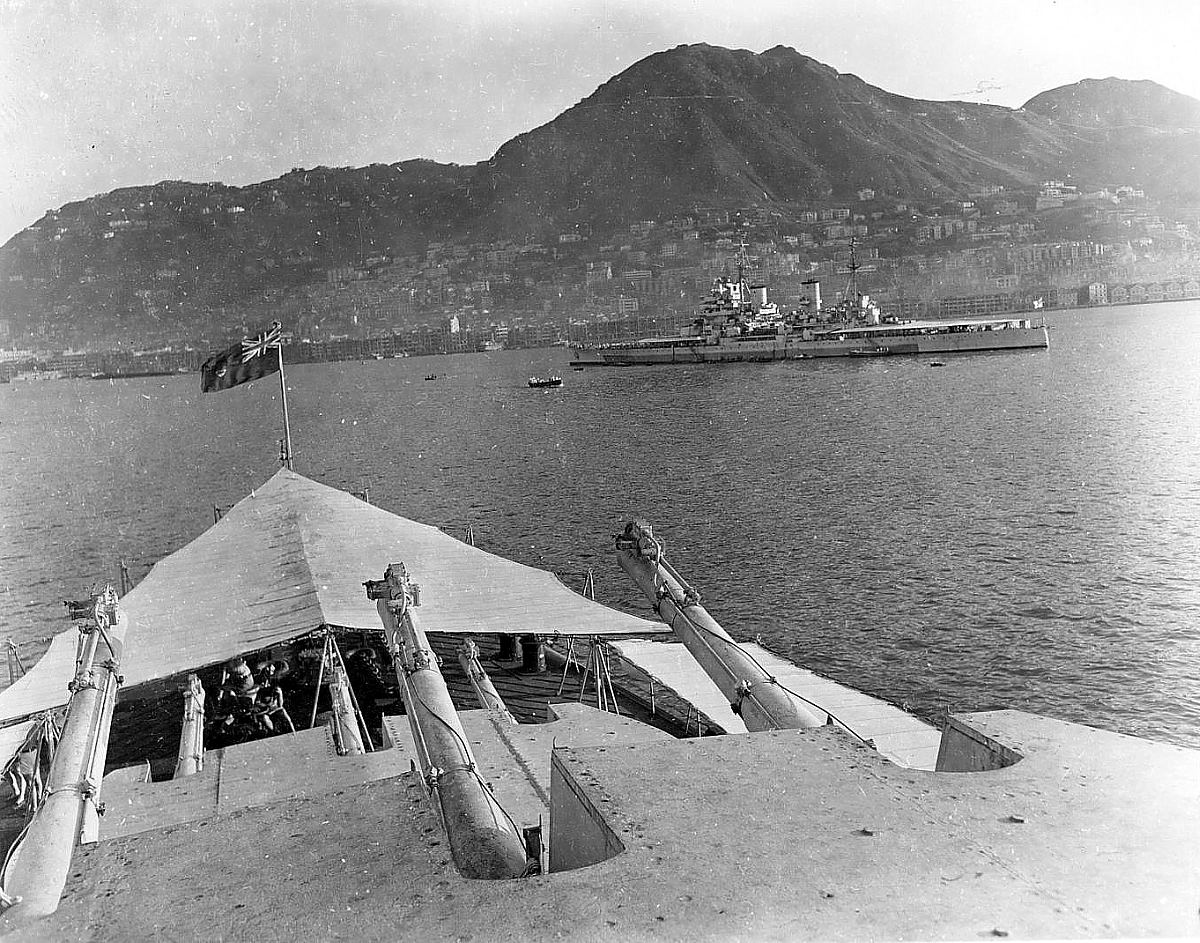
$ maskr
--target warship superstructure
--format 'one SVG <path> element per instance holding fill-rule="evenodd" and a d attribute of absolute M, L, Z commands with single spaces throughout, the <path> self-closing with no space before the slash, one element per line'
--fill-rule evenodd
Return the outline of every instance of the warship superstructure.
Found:
<path fill-rule="evenodd" d="M 786 314 L 767 297 L 767 286 L 747 284 L 745 249 L 738 255 L 734 277 L 717 277 L 698 315 L 676 335 L 647 337 L 636 341 L 572 346 L 572 366 L 635 365 L 705 363 L 841 357 L 872 357 L 914 354 L 939 354 L 1049 347 L 1046 323 L 1018 315 L 948 320 L 904 320 L 885 315 L 870 296 L 859 291 L 857 273 L 859 268 L 852 244 L 848 269 L 848 284 L 838 303 L 823 306 L 819 280 L 805 281 L 809 293 L 798 310 Z"/>

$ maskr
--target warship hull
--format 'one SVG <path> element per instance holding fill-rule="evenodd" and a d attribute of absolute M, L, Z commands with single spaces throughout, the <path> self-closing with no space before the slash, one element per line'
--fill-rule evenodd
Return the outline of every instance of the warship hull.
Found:
<path fill-rule="evenodd" d="M 818 332 L 809 337 L 780 334 L 765 338 L 747 337 L 721 338 L 719 343 L 697 343 L 690 338 L 649 340 L 632 343 L 573 348 L 571 366 L 613 366 L 737 362 L 756 362 L 796 359 L 924 354 L 940 354 L 1048 348 L 1049 338 L 1046 326 L 982 326 L 993 322 L 955 322 L 931 327 L 903 325 Z"/>

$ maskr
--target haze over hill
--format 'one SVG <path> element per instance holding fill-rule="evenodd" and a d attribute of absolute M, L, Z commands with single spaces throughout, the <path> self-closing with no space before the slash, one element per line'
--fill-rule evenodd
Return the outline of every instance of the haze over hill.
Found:
<path fill-rule="evenodd" d="M 1111 77 L 1103 79 L 1089 79 L 1043 92 L 1025 103 L 1023 110 L 1037 113 L 1066 126 L 1104 128 L 1125 130 L 1135 128 L 1200 130 L 1200 101 L 1147 80 L 1133 81 Z"/>
<path fill-rule="evenodd" d="M 636 220 L 665 218 L 698 207 L 771 207 L 787 217 L 798 208 L 847 199 L 865 187 L 888 199 L 937 202 L 983 187 L 1022 188 L 1052 177 L 1084 186 L 1130 184 L 1160 198 L 1192 200 L 1200 196 L 1200 102 L 1148 81 L 1088 80 L 1039 94 L 1019 109 L 973 103 L 923 101 L 892 94 L 780 45 L 760 54 L 695 44 L 657 53 L 634 64 L 555 119 L 505 143 L 491 159 L 470 167 L 415 160 L 363 168 L 315 168 L 242 188 L 175 182 L 120 190 L 65 206 L 0 249 L 0 274 L 8 278 L 4 314 L 34 297 L 65 312 L 87 306 L 92 313 L 122 304 L 118 275 L 127 293 L 152 276 L 176 278 L 193 308 L 235 305 L 256 291 L 303 283 L 330 267 L 422 250 L 430 240 L 542 239 L 564 231 L 601 235 Z M 89 284 L 109 284 L 102 299 Z M 23 289 L 11 291 L 13 275 Z"/>
<path fill-rule="evenodd" d="M 525 229 L 544 219 L 609 224 L 676 211 L 692 203 L 794 202 L 848 196 L 864 186 L 899 198 L 946 197 L 983 184 L 1031 185 L 1046 177 L 1074 177 L 1091 184 L 1131 181 L 1161 194 L 1196 193 L 1200 183 L 1193 170 L 1200 153 L 1200 103 L 1149 82 L 1080 83 L 1077 96 L 1062 88 L 1037 97 L 1020 110 L 971 103 L 922 101 L 891 94 L 782 46 L 760 54 L 701 45 L 673 49 L 641 60 L 555 120 L 505 144 L 492 159 L 478 167 L 460 219 L 465 228 Z M 1089 106 L 1089 130 L 1079 128 L 1082 102 L 1102 102 L 1108 110 Z"/>
<path fill-rule="evenodd" d="M 1089 80 L 1038 94 L 1019 110 L 975 103 L 922 101 L 891 94 L 780 45 L 761 54 L 695 44 L 657 53 L 638 62 L 555 119 L 504 144 L 491 159 L 469 168 L 410 161 L 391 167 L 421 170 L 406 191 L 379 182 L 380 171 L 339 171 L 339 185 L 359 191 L 382 185 L 389 210 L 366 222 L 378 245 L 400 234 L 453 237 L 484 233 L 513 235 L 576 223 L 604 226 L 672 213 L 697 203 L 791 202 L 846 196 L 862 186 L 900 198 L 947 196 L 978 184 L 1030 185 L 1047 176 L 1072 176 L 1086 183 L 1130 182 L 1162 194 L 1196 194 L 1200 181 L 1193 171 L 1200 147 L 1200 102 L 1147 81 Z M 244 188 L 248 196 L 281 180 Z"/>

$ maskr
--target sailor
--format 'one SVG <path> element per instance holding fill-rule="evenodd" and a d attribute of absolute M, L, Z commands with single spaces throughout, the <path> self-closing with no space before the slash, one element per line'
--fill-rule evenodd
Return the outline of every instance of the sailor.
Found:
<path fill-rule="evenodd" d="M 282 675 L 278 666 L 287 667 L 285 662 L 270 662 L 262 669 L 261 680 L 252 712 L 256 725 L 267 734 L 275 732 L 274 716 L 284 722 L 294 734 L 295 728 L 285 707 L 283 691 L 279 683 Z"/>
<path fill-rule="evenodd" d="M 264 686 L 271 681 L 279 683 L 291 673 L 290 664 L 284 659 L 271 659 L 259 662 L 255 667 L 261 682 Z"/>
<path fill-rule="evenodd" d="M 252 671 L 243 658 L 237 657 L 229 662 L 225 670 L 223 679 L 216 698 L 219 704 L 229 697 L 235 702 L 235 706 L 247 706 L 254 701 L 258 689 Z"/>
<path fill-rule="evenodd" d="M 252 714 L 259 687 L 250 668 L 242 657 L 236 657 L 226 664 L 217 693 L 211 719 L 225 742 L 238 742 L 254 729 L 255 724 Z"/>

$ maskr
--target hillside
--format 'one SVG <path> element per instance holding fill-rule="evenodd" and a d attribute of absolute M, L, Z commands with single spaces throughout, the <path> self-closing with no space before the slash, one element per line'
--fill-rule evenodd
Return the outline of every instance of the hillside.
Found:
<path fill-rule="evenodd" d="M 1022 105 L 1022 110 L 1042 115 L 1063 126 L 1114 129 L 1138 128 L 1159 130 L 1180 129 L 1200 131 L 1200 102 L 1150 81 L 1132 81 L 1110 77 L 1105 79 L 1089 79 L 1043 92 Z"/>
<path fill-rule="evenodd" d="M 1090 128 L 1112 134 L 1080 134 L 1078 108 L 1051 107 L 1052 102 L 1075 100 L 1062 88 L 1017 110 L 982 104 L 922 101 L 891 94 L 782 46 L 758 54 L 697 44 L 655 54 L 635 64 L 550 123 L 507 142 L 491 160 L 475 169 L 473 195 L 461 219 L 466 228 L 494 232 L 529 227 L 539 220 L 615 225 L 640 217 L 655 218 L 700 202 L 728 205 L 784 203 L 846 197 L 863 186 L 901 198 L 943 198 L 986 184 L 1029 186 L 1044 178 L 1080 174 L 1089 185 L 1129 179 L 1131 166 L 1143 187 L 1175 193 L 1197 182 L 1189 162 L 1195 153 L 1198 102 L 1151 83 L 1082 82 L 1079 99 L 1110 103 L 1107 113 L 1093 107 Z M 1173 136 L 1168 154 L 1156 154 L 1152 134 Z M 1127 128 L 1129 115 L 1137 113 L 1145 127 Z"/>
<path fill-rule="evenodd" d="M 827 199 L 868 187 L 904 198 L 946 195 L 979 182 L 1028 183 L 1055 158 L 1042 121 L 990 106 L 923 102 L 889 94 L 781 46 L 760 54 L 693 45 L 653 55 L 613 79 L 551 123 L 510 141 L 474 173 L 479 183 L 469 216 L 492 231 L 546 217 L 613 224 L 632 218 L 660 216 L 696 202 L 735 205 Z"/>
<path fill-rule="evenodd" d="M 1026 188 L 1044 179 L 1066 179 L 1082 187 L 1127 183 L 1156 196 L 1193 199 L 1200 190 L 1200 102 L 1146 81 L 1090 80 L 1041 93 L 1019 110 L 973 103 L 923 101 L 895 95 L 782 46 L 759 53 L 694 44 L 658 53 L 637 62 L 552 121 L 506 142 L 491 159 L 469 167 L 414 161 L 360 168 L 298 169 L 279 178 L 242 188 L 171 181 L 117 191 L 66 206 L 22 232 L 0 250 L 0 314 L 19 317 L 32 308 L 91 319 L 93 333 L 122 329 L 130 309 L 166 321 L 203 317 L 213 329 L 230 320 L 226 310 L 324 278 L 328 270 L 422 252 L 429 241 L 545 240 L 567 230 L 599 236 L 638 220 L 664 218 L 700 207 L 765 207 L 787 217 L 797 209 L 849 198 L 866 187 L 887 198 L 933 204 L 986 187 Z"/>
<path fill-rule="evenodd" d="M 1029 100 L 1021 110 L 1045 118 L 1068 143 L 1061 172 L 1088 180 L 1132 179 L 1164 198 L 1193 200 L 1200 191 L 1200 176 L 1195 172 L 1200 163 L 1200 102 L 1150 81 L 1136 81 L 1108 78 L 1100 80 L 1090 79 L 1044 92 Z"/>

